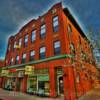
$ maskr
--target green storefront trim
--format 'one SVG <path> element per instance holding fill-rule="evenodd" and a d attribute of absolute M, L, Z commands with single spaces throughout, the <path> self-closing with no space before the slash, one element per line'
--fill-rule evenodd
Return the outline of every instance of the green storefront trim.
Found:
<path fill-rule="evenodd" d="M 37 77 L 38 81 L 49 81 L 49 75 L 43 75 L 39 76 L 39 74 Z"/>
<path fill-rule="evenodd" d="M 10 66 L 6 66 L 1 69 L 6 69 L 17 68 L 21 66 L 32 65 L 33 64 L 37 64 L 43 62 L 45 62 L 58 59 L 65 58 L 70 58 L 74 57 L 70 54 L 62 54 L 64 55 L 55 56 L 43 59 L 29 62 L 27 63 L 21 64 Z"/>

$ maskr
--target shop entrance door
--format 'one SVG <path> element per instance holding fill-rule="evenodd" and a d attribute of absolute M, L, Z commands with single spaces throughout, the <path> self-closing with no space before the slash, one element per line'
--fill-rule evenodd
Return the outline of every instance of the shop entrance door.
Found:
<path fill-rule="evenodd" d="M 17 86 L 17 90 L 20 91 L 22 86 L 22 78 L 19 78 L 18 81 Z"/>
<path fill-rule="evenodd" d="M 59 86 L 58 84 L 59 88 L 58 86 L 59 90 L 59 94 L 63 94 L 64 92 L 63 79 L 63 77 L 61 75 L 59 78 Z"/>

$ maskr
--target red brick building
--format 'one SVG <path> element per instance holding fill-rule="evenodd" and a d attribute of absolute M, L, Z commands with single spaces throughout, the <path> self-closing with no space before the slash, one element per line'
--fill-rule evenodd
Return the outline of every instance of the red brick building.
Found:
<path fill-rule="evenodd" d="M 5 66 L 2 70 L 6 70 L 6 75 L 3 76 L 4 78 L 3 88 L 10 89 L 18 91 L 26 92 L 34 94 L 43 95 L 47 95 L 51 97 L 55 97 L 59 95 L 64 94 L 65 98 L 65 100 L 75 100 L 75 98 L 77 98 L 81 96 L 91 89 L 97 84 L 96 81 L 98 77 L 98 72 L 95 66 L 95 64 L 91 48 L 89 44 L 89 41 L 76 21 L 73 16 L 67 8 L 63 8 L 60 2 L 59 4 L 54 5 L 49 11 L 42 16 L 41 16 L 37 19 L 32 20 L 27 24 L 14 36 L 9 37 L 8 46 L 5 58 Z"/>
<path fill-rule="evenodd" d="M 5 63 L 4 60 L 0 60 L 0 87 L 2 87 L 2 75 L 1 77 L 2 68 L 3 68 Z"/>

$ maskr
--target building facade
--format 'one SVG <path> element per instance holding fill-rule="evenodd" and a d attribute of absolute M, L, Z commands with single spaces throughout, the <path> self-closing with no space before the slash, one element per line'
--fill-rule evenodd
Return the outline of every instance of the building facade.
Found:
<path fill-rule="evenodd" d="M 0 60 L 0 75 L 2 71 L 2 67 L 3 68 L 5 64 L 5 61 L 4 60 Z M 0 87 L 2 87 L 2 79 L 3 79 L 1 75 L 0 76 Z"/>
<path fill-rule="evenodd" d="M 34 94 L 39 95 L 44 95 L 52 97 L 55 97 L 63 94 L 65 98 L 65 100 L 75 100 L 75 98 L 77 98 L 81 96 L 91 89 L 97 84 L 98 72 L 95 66 L 95 62 L 93 56 L 92 51 L 90 47 L 89 42 L 87 38 L 74 18 L 68 9 L 62 7 L 61 3 L 59 3 L 55 5 L 45 14 L 37 19 L 33 19 L 20 30 L 16 35 L 12 36 L 9 38 L 7 50 L 5 58 L 5 66 L 2 70 L 4 71 L 1 74 L 3 78 L 3 83 L 2 87 L 6 89 L 25 92 Z"/>

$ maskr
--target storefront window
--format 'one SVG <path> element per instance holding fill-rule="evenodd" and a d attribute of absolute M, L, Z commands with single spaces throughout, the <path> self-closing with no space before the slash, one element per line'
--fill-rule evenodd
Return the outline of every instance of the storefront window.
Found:
<path fill-rule="evenodd" d="M 50 84 L 49 80 L 49 76 L 47 75 L 42 75 L 37 77 L 38 79 L 38 94 L 41 95 L 49 95 L 50 90 L 50 86 L 49 82 Z"/>
<path fill-rule="evenodd" d="M 37 77 L 33 76 L 35 77 L 29 77 L 28 84 L 28 88 L 27 92 L 30 93 L 31 93 L 35 94 L 37 91 Z"/>

